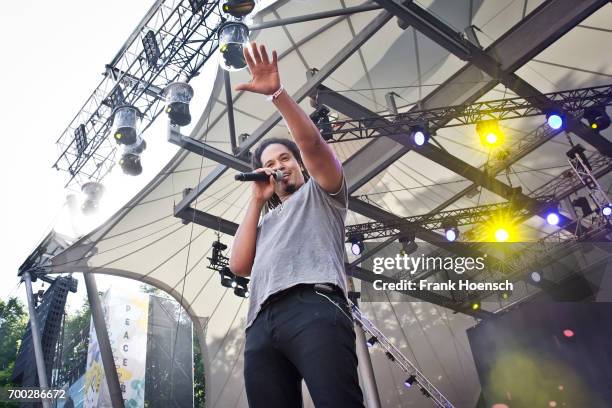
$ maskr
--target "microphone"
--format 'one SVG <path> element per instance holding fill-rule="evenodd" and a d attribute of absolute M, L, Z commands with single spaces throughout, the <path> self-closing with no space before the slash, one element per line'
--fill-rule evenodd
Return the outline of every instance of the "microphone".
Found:
<path fill-rule="evenodd" d="M 252 172 L 248 172 L 244 173 L 238 173 L 234 177 L 236 181 L 268 181 L 269 177 L 266 173 Z M 281 170 L 277 170 L 273 175 L 274 179 L 278 181 L 285 175 Z"/>

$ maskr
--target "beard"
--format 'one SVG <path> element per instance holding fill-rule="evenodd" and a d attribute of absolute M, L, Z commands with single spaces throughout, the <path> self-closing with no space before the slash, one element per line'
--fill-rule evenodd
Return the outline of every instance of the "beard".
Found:
<path fill-rule="evenodd" d="M 289 194 L 292 194 L 297 191 L 297 186 L 293 183 L 289 184 L 287 184 L 284 189 L 285 189 L 285 192 Z"/>

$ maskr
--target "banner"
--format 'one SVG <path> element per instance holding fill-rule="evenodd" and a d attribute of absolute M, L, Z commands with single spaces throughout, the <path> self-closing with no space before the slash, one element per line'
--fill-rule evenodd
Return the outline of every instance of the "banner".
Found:
<path fill-rule="evenodd" d="M 149 299 L 148 295 L 140 293 L 120 293 L 109 290 L 103 295 L 102 304 L 106 324 L 125 406 L 131 408 L 144 407 L 146 359 L 147 333 Z M 105 407 L 112 407 L 110 397 L 104 374 L 98 341 L 92 320 L 90 327 L 90 339 L 87 360 L 87 371 L 85 375 L 84 408 Z"/>

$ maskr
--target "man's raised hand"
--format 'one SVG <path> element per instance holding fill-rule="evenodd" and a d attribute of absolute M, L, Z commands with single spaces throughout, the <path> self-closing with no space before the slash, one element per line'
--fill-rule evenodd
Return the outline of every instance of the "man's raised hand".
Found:
<path fill-rule="evenodd" d="M 245 59 L 252 77 L 251 82 L 239 84 L 235 88 L 236 91 L 249 91 L 266 95 L 270 95 L 277 91 L 280 87 L 280 80 L 277 61 L 277 54 L 275 50 L 272 51 L 272 60 L 270 61 L 267 51 L 264 45 L 257 47 L 257 43 L 251 42 L 251 51 L 250 53 L 248 47 L 244 47 L 243 51 Z"/>

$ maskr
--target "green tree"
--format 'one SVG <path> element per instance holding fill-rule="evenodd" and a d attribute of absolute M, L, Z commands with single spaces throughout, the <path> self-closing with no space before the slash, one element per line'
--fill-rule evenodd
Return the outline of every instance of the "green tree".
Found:
<path fill-rule="evenodd" d="M 194 407 L 203 407 L 205 403 L 205 395 L 204 372 L 204 366 L 202 360 L 202 355 L 199 342 L 197 336 L 194 331 L 193 340 L 194 371 Z"/>
<path fill-rule="evenodd" d="M 0 300 L 0 386 L 9 384 L 9 379 L 11 375 L 19 347 L 27 325 L 28 317 L 24 306 L 19 299 L 15 297 L 11 297 L 7 302 Z"/>
<path fill-rule="evenodd" d="M 61 363 L 63 368 L 63 372 L 66 376 L 86 363 L 86 359 L 89 339 L 89 329 L 91 313 L 90 311 L 89 302 L 85 299 L 80 309 L 74 314 L 70 316 L 66 316 L 64 324 L 63 347 L 62 359 Z"/>

